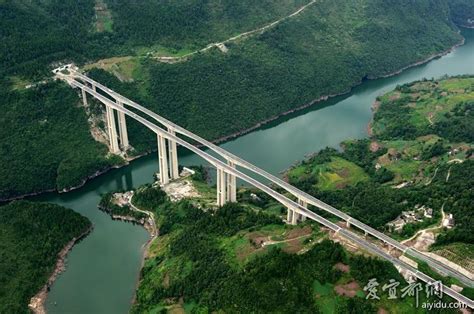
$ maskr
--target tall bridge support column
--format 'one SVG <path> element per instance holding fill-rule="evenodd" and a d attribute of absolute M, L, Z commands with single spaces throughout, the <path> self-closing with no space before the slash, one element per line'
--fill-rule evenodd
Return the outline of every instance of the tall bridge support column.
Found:
<path fill-rule="evenodd" d="M 172 179 L 178 179 L 179 177 L 178 159 L 177 152 L 177 145 L 175 141 L 170 140 L 168 141 L 169 151 L 170 172 L 170 174 Z M 169 128 L 168 127 L 168 132 L 174 135 L 175 135 L 175 131 L 173 129 Z"/>
<path fill-rule="evenodd" d="M 293 211 L 289 208 L 287 208 L 287 219 L 286 219 L 289 224 L 292 220 L 293 215 Z"/>
<path fill-rule="evenodd" d="M 82 95 L 83 103 L 84 107 L 87 107 L 88 105 L 87 98 L 87 94 L 85 90 L 86 89 L 82 89 Z"/>
<path fill-rule="evenodd" d="M 236 190 L 236 178 L 235 176 L 228 173 L 227 176 L 227 192 L 226 197 L 227 201 L 231 202 L 235 202 L 237 201 Z M 228 165 L 235 169 L 235 165 L 233 162 L 229 161 L 228 160 Z"/>
<path fill-rule="evenodd" d="M 118 115 L 119 135 L 121 147 L 125 152 L 129 147 L 129 142 L 127 128 L 125 116 L 126 115 L 122 112 L 118 111 Z M 123 104 L 117 100 L 117 104 L 123 108 Z"/>
<path fill-rule="evenodd" d="M 168 183 L 169 181 L 168 162 L 167 158 L 166 140 L 162 135 L 158 134 L 157 136 L 158 148 L 158 155 L 160 183 L 164 185 Z"/>
<path fill-rule="evenodd" d="M 106 105 L 106 118 L 110 143 L 110 148 L 111 152 L 115 154 L 120 152 L 119 146 L 118 143 L 116 126 L 115 119 L 114 111 L 111 107 Z"/>
<path fill-rule="evenodd" d="M 217 192 L 217 204 L 219 207 L 224 205 L 226 202 L 226 174 L 224 170 L 219 168 L 217 168 L 217 178 L 216 182 Z"/>
<path fill-rule="evenodd" d="M 307 202 L 304 201 L 300 199 L 298 199 L 298 204 L 303 207 L 305 208 L 309 207 L 308 206 Z M 297 220 L 298 219 L 300 221 L 304 221 L 306 220 L 306 216 L 302 215 L 303 214 L 298 214 Z"/>
<path fill-rule="evenodd" d="M 299 214 L 292 208 L 288 207 L 287 218 L 287 222 L 291 224 L 292 225 L 296 225 L 297 223 Z"/>
<path fill-rule="evenodd" d="M 301 215 L 294 210 L 293 211 L 293 215 L 291 223 L 293 225 L 297 225 L 298 221 L 298 217 Z"/>
<path fill-rule="evenodd" d="M 292 225 L 296 225 L 297 223 L 297 219 L 299 214 L 293 209 L 289 207 L 287 209 L 287 223 L 291 224 Z"/>

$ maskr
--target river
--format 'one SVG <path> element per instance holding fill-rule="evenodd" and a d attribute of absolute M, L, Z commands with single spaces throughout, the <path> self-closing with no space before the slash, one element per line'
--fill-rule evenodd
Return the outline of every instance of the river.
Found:
<path fill-rule="evenodd" d="M 120 189 L 130 189 L 152 181 L 152 174 L 157 171 L 157 159 L 154 153 L 133 162 L 127 167 L 111 171 L 87 183 L 83 188 L 65 194 L 49 193 L 33 199 L 55 203 L 71 208 L 89 218 L 95 226 L 94 231 L 86 238 L 74 247 L 68 256 L 66 270 L 53 285 L 46 302 L 46 308 L 49 313 L 127 313 L 132 301 L 142 260 L 143 246 L 150 236 L 143 228 L 124 222 L 112 221 L 109 216 L 96 209 L 101 194 Z M 335 98 L 277 120 L 255 131 L 223 144 L 222 147 L 239 156 L 272 173 L 277 174 L 305 156 L 327 146 L 338 147 L 340 142 L 347 139 L 363 138 L 367 136 L 367 125 L 371 118 L 371 106 L 377 96 L 392 89 L 397 85 L 424 78 L 438 77 L 445 75 L 474 74 L 474 30 L 462 30 L 466 40 L 465 44 L 447 55 L 423 65 L 415 67 L 393 77 L 364 82 L 347 95 Z M 181 152 L 179 163 L 183 165 L 195 165 L 203 162 L 194 155 Z"/>

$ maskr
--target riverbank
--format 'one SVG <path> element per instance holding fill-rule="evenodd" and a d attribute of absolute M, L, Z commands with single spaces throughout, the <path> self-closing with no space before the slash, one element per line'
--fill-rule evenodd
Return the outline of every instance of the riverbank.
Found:
<path fill-rule="evenodd" d="M 329 95 L 322 96 L 307 103 L 301 106 L 295 108 L 273 116 L 258 123 L 251 127 L 219 138 L 212 141 L 213 143 L 218 144 L 241 136 L 251 132 L 271 122 L 288 115 L 308 108 L 320 102 L 328 100 L 335 97 L 347 95 L 349 93 L 355 88 L 361 85 L 364 81 L 362 78 L 361 80 L 348 89 L 342 92 Z M 367 77 L 367 80 L 374 80 L 391 77 L 399 74 L 408 69 L 421 65 L 425 64 L 433 60 L 449 54 L 457 48 L 461 46 L 465 43 L 465 38 L 462 38 L 459 42 L 448 49 L 436 54 L 434 54 L 424 59 L 414 63 L 408 65 L 398 70 L 388 73 L 388 74 L 375 77 Z"/>
<path fill-rule="evenodd" d="M 427 58 L 406 66 L 396 71 L 389 73 L 390 74 L 374 77 L 368 77 L 368 79 L 372 80 L 390 77 L 397 75 L 410 68 L 425 64 L 426 63 L 446 55 L 450 53 L 460 46 L 464 45 L 465 41 L 465 38 L 462 38 L 459 42 L 448 49 L 439 53 L 432 54 L 432 55 Z"/>
<path fill-rule="evenodd" d="M 68 254 L 77 243 L 83 239 L 92 232 L 94 226 L 91 226 L 79 236 L 72 239 L 58 254 L 58 259 L 55 267 L 47 282 L 36 295 L 32 297 L 28 306 L 31 311 L 36 314 L 45 314 L 46 312 L 44 305 L 47 298 L 50 287 L 53 285 L 59 275 L 66 270 L 66 259 Z"/>
<path fill-rule="evenodd" d="M 116 193 L 112 194 L 111 202 L 116 205 L 123 207 L 126 206 L 132 211 L 145 214 L 149 219 L 138 219 L 134 217 L 127 215 L 121 215 L 113 214 L 110 209 L 100 205 L 98 206 L 99 210 L 103 211 L 109 215 L 113 220 L 118 220 L 140 225 L 149 233 L 150 237 L 145 244 L 142 245 L 143 250 L 143 254 L 141 255 L 140 268 L 141 270 L 143 268 L 146 258 L 147 258 L 150 247 L 154 240 L 158 238 L 159 234 L 159 230 L 156 226 L 155 216 L 153 212 L 140 209 L 133 204 L 132 202 L 134 191 L 129 191 L 122 193 Z M 140 282 L 140 275 L 138 274 L 136 281 L 135 290 L 138 289 Z M 135 302 L 136 294 L 133 294 L 132 304 Z"/>
<path fill-rule="evenodd" d="M 147 155 L 153 152 L 153 150 L 151 150 L 125 159 L 125 163 L 104 168 L 104 169 L 96 171 L 94 174 L 90 175 L 83 179 L 82 179 L 81 183 L 75 186 L 59 190 L 55 188 L 24 194 L 17 196 L 9 198 L 4 199 L 0 199 L 0 204 L 16 200 L 38 196 L 43 194 L 56 192 L 60 194 L 67 193 L 81 188 L 86 185 L 87 182 L 102 175 L 107 173 L 112 170 L 119 169 L 128 166 L 131 162 Z"/>
<path fill-rule="evenodd" d="M 124 160 L 125 161 L 123 164 L 115 165 L 106 168 L 102 170 L 97 171 L 93 174 L 82 180 L 81 184 L 78 185 L 73 187 L 67 188 L 60 190 L 58 190 L 58 193 L 65 193 L 70 192 L 74 190 L 76 190 L 84 186 L 88 181 L 108 172 L 111 170 L 118 169 L 127 166 L 134 160 L 138 159 L 151 153 L 151 151 L 146 151 L 146 152 L 133 156 L 129 157 L 128 155 Z"/>
<path fill-rule="evenodd" d="M 218 144 L 234 139 L 254 131 L 278 119 L 293 113 L 309 108 L 316 104 L 330 99 L 336 97 L 346 95 L 352 91 L 355 88 L 363 83 L 365 79 L 359 79 L 361 80 L 342 92 L 328 95 L 322 96 L 298 107 L 270 117 L 258 123 L 251 127 L 212 140 L 213 143 Z M 36 196 L 44 193 L 53 192 L 64 193 L 76 190 L 82 187 L 89 181 L 113 169 L 117 169 L 128 165 L 130 161 L 134 160 L 147 155 L 153 151 L 147 151 L 132 158 L 123 165 L 109 167 L 85 178 L 79 185 L 59 191 L 57 189 L 53 189 L 26 194 L 6 199 L 0 200 L 0 202 L 5 202 L 18 199 L 22 199 L 26 197 Z M 451 47 L 439 53 L 434 54 L 424 59 L 408 65 L 400 69 L 387 74 L 375 77 L 367 77 L 368 80 L 375 80 L 394 76 L 399 74 L 408 69 L 424 64 L 449 53 L 465 43 L 465 39 L 463 37 L 460 41 Z"/>
<path fill-rule="evenodd" d="M 100 210 L 108 214 L 113 220 L 117 220 L 134 223 L 143 226 L 145 230 L 147 230 L 151 237 L 150 241 L 158 235 L 158 231 L 156 225 L 154 215 L 152 212 L 140 209 L 135 206 L 132 202 L 134 191 L 127 191 L 122 193 L 114 193 L 110 195 L 109 205 L 106 205 L 101 202 L 98 206 L 99 210 Z M 114 209 L 115 205 L 127 211 L 139 213 L 143 214 L 148 218 L 139 218 L 132 215 L 114 213 Z"/>

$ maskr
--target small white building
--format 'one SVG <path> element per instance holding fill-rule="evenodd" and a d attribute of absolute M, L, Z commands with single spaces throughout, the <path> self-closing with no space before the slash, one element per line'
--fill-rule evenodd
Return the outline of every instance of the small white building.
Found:
<path fill-rule="evenodd" d="M 454 219 L 452 214 L 449 214 L 443 221 L 442 225 L 447 228 L 450 229 L 453 227 L 454 227 Z"/>

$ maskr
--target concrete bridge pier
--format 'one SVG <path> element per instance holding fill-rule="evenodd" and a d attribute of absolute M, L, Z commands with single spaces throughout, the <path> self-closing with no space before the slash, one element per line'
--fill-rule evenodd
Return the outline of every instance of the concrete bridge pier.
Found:
<path fill-rule="evenodd" d="M 299 199 L 298 200 L 298 204 L 303 207 L 306 208 L 308 207 L 308 205 L 306 201 Z M 302 222 L 306 220 L 306 216 L 304 216 L 301 214 L 296 214 L 298 215 L 297 220 Z"/>
<path fill-rule="evenodd" d="M 121 148 L 125 151 L 129 148 L 129 142 L 127 128 L 125 116 L 126 115 L 122 112 L 118 111 L 118 117 L 119 135 Z M 122 107 L 123 107 L 123 103 L 117 100 L 117 104 Z"/>
<path fill-rule="evenodd" d="M 293 219 L 294 214 L 295 215 L 294 211 L 290 208 L 288 206 L 287 211 L 287 223 L 292 223 Z"/>
<path fill-rule="evenodd" d="M 235 202 L 237 201 L 236 192 L 236 178 L 235 176 L 228 173 L 226 176 L 227 186 L 226 200 L 230 202 Z M 235 169 L 235 165 L 233 162 L 229 161 L 228 160 L 228 165 Z"/>
<path fill-rule="evenodd" d="M 116 125 L 114 111 L 111 107 L 106 105 L 106 120 L 108 131 L 109 138 L 110 142 L 110 151 L 115 154 L 119 153 L 120 149 L 118 143 Z"/>
<path fill-rule="evenodd" d="M 84 107 L 87 107 L 88 105 L 87 98 L 87 94 L 84 88 L 82 88 L 81 91 L 82 91 L 82 95 L 83 103 Z"/>
<path fill-rule="evenodd" d="M 170 175 L 172 179 L 178 179 L 179 177 L 178 159 L 177 152 L 177 145 L 175 141 L 169 140 L 168 141 L 169 156 L 170 170 Z M 171 128 L 168 128 L 168 132 L 172 134 L 173 135 L 175 135 L 175 131 Z"/>
<path fill-rule="evenodd" d="M 166 146 L 166 140 L 161 134 L 157 134 L 158 150 L 159 175 L 160 183 L 164 185 L 169 183 L 168 161 L 167 151 Z"/>
<path fill-rule="evenodd" d="M 293 213 L 291 223 L 293 225 L 297 225 L 297 222 L 298 224 L 300 214 L 298 213 L 293 209 L 293 211 L 292 209 Z"/>
<path fill-rule="evenodd" d="M 224 170 L 220 168 L 217 168 L 217 178 L 216 182 L 217 192 L 217 204 L 219 207 L 224 205 L 226 202 L 226 174 Z"/>
<path fill-rule="evenodd" d="M 300 214 L 296 212 L 293 208 L 288 207 L 287 212 L 287 223 L 291 224 L 292 225 L 297 225 Z"/>

